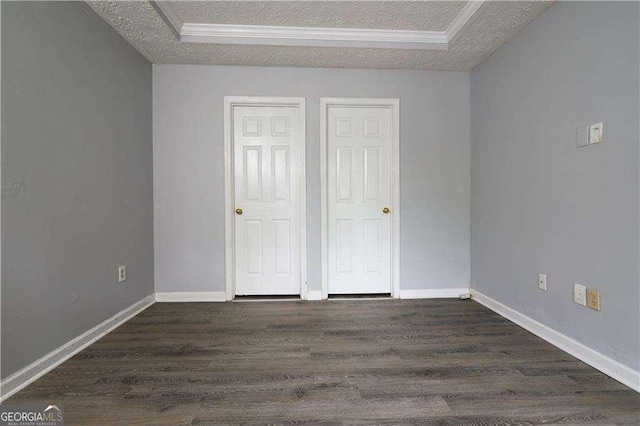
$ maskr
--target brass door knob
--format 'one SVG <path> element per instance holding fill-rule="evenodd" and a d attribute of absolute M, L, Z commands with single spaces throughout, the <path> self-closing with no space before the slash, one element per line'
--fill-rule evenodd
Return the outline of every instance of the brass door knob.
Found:
<path fill-rule="evenodd" d="M 237 215 L 241 215 L 243 214 L 243 210 L 241 208 L 237 208 L 235 211 Z"/>
<path fill-rule="evenodd" d="M 382 211 L 384 214 L 388 214 L 390 211 L 391 210 L 387 207 L 384 207 Z"/>

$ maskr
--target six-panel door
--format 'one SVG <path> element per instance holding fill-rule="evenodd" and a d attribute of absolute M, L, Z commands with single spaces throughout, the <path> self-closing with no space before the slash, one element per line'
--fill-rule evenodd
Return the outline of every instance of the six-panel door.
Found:
<path fill-rule="evenodd" d="M 391 145 L 391 109 L 387 107 L 360 107 L 330 106 L 327 113 L 328 161 L 327 181 L 328 207 L 328 294 L 391 293 Z"/>
<path fill-rule="evenodd" d="M 301 130 L 299 109 L 295 107 L 266 106 L 256 107 L 235 106 L 233 112 L 234 178 L 235 190 L 235 245 L 235 278 L 237 295 L 300 295 L 300 152 Z"/>

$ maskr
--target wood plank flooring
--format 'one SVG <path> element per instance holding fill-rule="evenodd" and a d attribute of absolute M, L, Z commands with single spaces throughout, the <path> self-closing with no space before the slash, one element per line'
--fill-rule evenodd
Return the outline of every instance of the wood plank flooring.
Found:
<path fill-rule="evenodd" d="M 597 424 L 640 424 L 640 395 L 471 300 L 442 299 L 436 300 L 368 300 L 311 302 L 197 303 L 157 303 L 8 400 L 7 403 L 63 403 L 67 424 L 273 424 L 280 423 L 341 424 Z"/>

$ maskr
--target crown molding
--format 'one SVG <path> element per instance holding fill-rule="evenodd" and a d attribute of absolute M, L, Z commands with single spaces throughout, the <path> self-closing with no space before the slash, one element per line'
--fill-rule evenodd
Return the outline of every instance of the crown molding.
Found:
<path fill-rule="evenodd" d="M 426 50 L 448 50 L 453 41 L 466 29 L 486 6 L 486 0 L 473 0 L 468 2 L 445 31 L 421 31 L 343 28 L 292 27 L 282 26 L 234 25 L 191 23 L 183 23 L 170 1 L 149 1 L 152 6 L 171 30 L 181 43 L 201 43 L 288 46 L 376 48 Z"/>
<path fill-rule="evenodd" d="M 150 4 L 162 19 L 176 37 L 180 40 L 181 30 L 182 32 L 183 23 L 181 19 L 169 1 L 149 1 Z"/>
<path fill-rule="evenodd" d="M 298 27 L 240 25 L 197 24 L 186 23 L 182 26 L 180 41 L 198 43 L 265 45 L 341 47 L 417 49 L 447 50 L 447 41 L 445 32 L 411 31 L 365 29 Z"/>
<path fill-rule="evenodd" d="M 467 3 L 463 9 L 457 16 L 449 26 L 445 32 L 446 34 L 448 44 L 452 44 L 455 40 L 475 19 L 484 9 L 488 4 L 488 2 L 484 0 L 472 0 Z"/>

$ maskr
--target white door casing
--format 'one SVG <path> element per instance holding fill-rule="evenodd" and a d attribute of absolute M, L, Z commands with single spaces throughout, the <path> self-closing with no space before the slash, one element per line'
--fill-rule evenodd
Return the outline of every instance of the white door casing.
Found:
<path fill-rule="evenodd" d="M 300 294 L 301 298 L 306 299 L 306 211 L 304 154 L 305 150 L 304 98 L 251 98 L 225 97 L 225 236 L 227 301 L 238 295 L 267 295 Z"/>
<path fill-rule="evenodd" d="M 321 103 L 321 173 L 322 195 L 322 256 L 323 270 L 322 289 L 323 297 L 334 294 L 391 293 L 393 297 L 399 297 L 399 101 L 395 99 L 348 99 L 322 98 Z"/>

